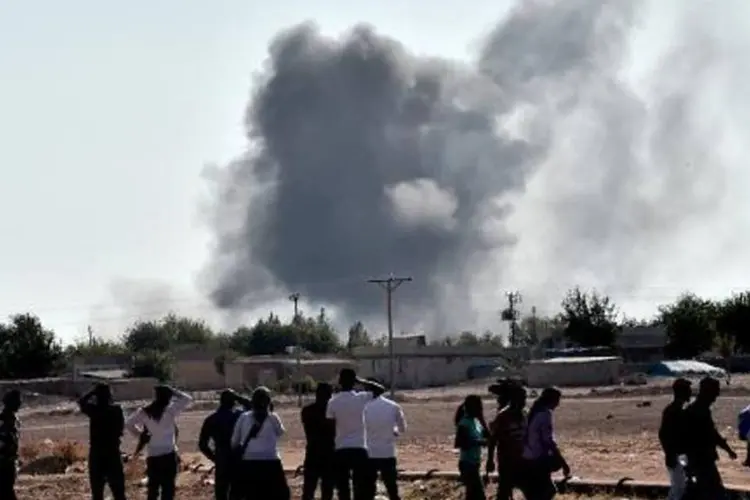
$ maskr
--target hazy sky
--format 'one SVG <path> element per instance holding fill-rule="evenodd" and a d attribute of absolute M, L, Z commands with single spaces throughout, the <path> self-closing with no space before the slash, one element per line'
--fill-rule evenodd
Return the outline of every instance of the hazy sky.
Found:
<path fill-rule="evenodd" d="M 254 73 L 265 60 L 269 41 L 282 29 L 306 20 L 315 19 L 325 34 L 336 35 L 364 20 L 416 53 L 470 61 L 514 1 L 386 0 L 371 2 L 328 0 L 234 1 L 172 0 L 124 2 L 6 0 L 0 3 L 0 265 L 0 317 L 31 310 L 68 341 L 84 336 L 89 323 L 100 336 L 114 336 L 136 318 L 158 317 L 168 310 L 208 317 L 214 313 L 195 281 L 209 261 L 209 233 L 202 215 L 210 197 L 204 167 L 225 164 L 246 150 L 244 120 Z M 455 299 L 470 303 L 460 317 L 485 314 L 481 324 L 496 324 L 505 289 L 512 286 L 553 306 L 565 287 L 601 285 L 632 310 L 646 315 L 684 289 L 719 295 L 747 287 L 750 214 L 745 148 L 750 136 L 750 101 L 746 96 L 750 72 L 748 59 L 750 6 L 744 1 L 643 1 L 649 8 L 632 22 L 617 0 L 601 0 L 609 5 L 593 18 L 569 16 L 570 28 L 551 14 L 537 33 L 509 30 L 496 65 L 509 74 L 494 74 L 496 83 L 548 64 L 536 106 L 560 104 L 548 118 L 537 112 L 537 124 L 547 129 L 549 154 L 534 167 L 518 197 L 502 201 L 513 209 L 494 227 L 489 217 L 481 229 L 499 236 L 510 230 L 517 240 L 512 252 L 486 256 L 467 264 L 468 285 L 456 284 Z M 577 43 L 601 59 L 581 61 L 582 88 L 568 79 L 557 85 L 549 51 L 575 49 Z M 588 0 L 565 0 L 562 10 L 590 6 Z M 591 28 L 590 38 L 576 39 L 580 26 Z M 514 53 L 513 41 L 538 52 Z M 614 13 L 634 25 L 621 29 Z M 278 309 L 288 311 L 291 305 L 282 297 Z M 506 288 L 498 287 L 498 273 L 504 273 Z"/>
<path fill-rule="evenodd" d="M 375 24 L 380 32 L 396 37 L 417 52 L 465 59 L 478 39 L 503 14 L 508 2 L 475 0 L 468 11 L 463 0 L 442 0 L 439 7 L 427 0 L 356 2 L 338 0 L 218 1 L 186 0 L 136 1 L 118 4 L 93 0 L 47 1 L 9 1 L 0 4 L 0 231 L 3 235 L 0 263 L 0 315 L 32 310 L 67 340 L 84 334 L 90 321 L 103 330 L 119 326 L 133 310 L 112 302 L 113 288 L 129 287 L 122 280 L 170 285 L 175 305 L 199 313 L 206 307 L 194 289 L 195 274 L 205 262 L 207 240 L 198 211 L 206 186 L 200 175 L 206 164 L 226 161 L 242 151 L 244 142 L 243 118 L 251 84 L 251 74 L 264 60 L 269 39 L 280 29 L 307 19 L 315 19 L 325 31 L 335 34 L 362 20 Z M 169 306 L 157 292 L 154 304 L 146 297 L 136 300 L 144 313 L 157 314 Z"/>

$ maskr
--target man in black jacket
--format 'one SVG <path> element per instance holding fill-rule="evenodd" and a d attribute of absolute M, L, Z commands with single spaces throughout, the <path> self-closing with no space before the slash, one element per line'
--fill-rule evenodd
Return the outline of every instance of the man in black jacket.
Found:
<path fill-rule="evenodd" d="M 673 384 L 673 401 L 663 410 L 659 434 L 659 438 L 665 457 L 665 463 L 670 479 L 670 489 L 667 500 L 680 500 L 684 495 L 687 484 L 687 477 L 683 466 L 678 458 L 686 453 L 684 443 L 687 439 L 684 422 L 684 410 L 692 395 L 691 381 L 680 377 Z"/>
<path fill-rule="evenodd" d="M 16 472 L 16 465 L 18 457 L 19 441 L 19 422 L 16 415 L 21 406 L 21 396 L 19 390 L 11 390 L 4 395 L 3 400 L 3 409 L 0 413 L 0 498 L 4 500 L 16 500 L 15 490 Z"/>
<path fill-rule="evenodd" d="M 725 492 L 721 477 L 716 464 L 718 457 L 716 449 L 718 447 L 724 450 L 732 460 L 737 458 L 736 454 L 717 430 L 711 412 L 711 407 L 720 394 L 720 382 L 712 377 L 706 377 L 700 381 L 698 394 L 693 402 L 685 408 L 684 418 L 685 428 L 684 437 L 689 475 L 695 478 L 697 498 L 706 499 L 724 498 Z"/>

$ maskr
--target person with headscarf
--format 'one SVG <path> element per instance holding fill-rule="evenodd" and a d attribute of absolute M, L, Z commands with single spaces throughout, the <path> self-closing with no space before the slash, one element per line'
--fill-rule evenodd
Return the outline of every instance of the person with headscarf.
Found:
<path fill-rule="evenodd" d="M 135 436 L 142 437 L 144 431 L 148 431 L 147 456 L 147 477 L 148 481 L 147 494 L 147 500 L 174 500 L 179 463 L 177 452 L 176 419 L 191 403 L 193 399 L 190 395 L 165 385 L 160 385 L 155 388 L 155 399 L 149 404 L 137 410 L 126 421 L 125 427 Z"/>
<path fill-rule="evenodd" d="M 560 469 L 567 478 L 571 475 L 569 466 L 561 453 L 554 437 L 553 422 L 553 412 L 559 406 L 562 394 L 557 388 L 546 388 L 534 402 L 529 412 L 522 456 L 523 460 L 523 478 L 521 484 L 521 489 L 526 500 L 550 500 L 556 495 L 556 488 L 551 476 Z"/>
<path fill-rule="evenodd" d="M 3 408 L 0 414 L 0 498 L 4 500 L 16 500 L 15 487 L 20 435 L 19 429 L 20 425 L 17 415 L 22 403 L 20 391 L 13 389 L 3 395 Z"/>
<path fill-rule="evenodd" d="M 104 500 L 105 485 L 109 485 L 113 500 L 125 500 L 125 481 L 122 457 L 120 448 L 124 427 L 124 417 L 122 407 L 114 403 L 111 390 L 109 385 L 102 383 L 97 385 L 78 400 L 80 411 L 89 418 L 89 454 L 88 458 L 89 476 L 92 500 Z"/>
<path fill-rule="evenodd" d="M 216 500 L 228 500 L 230 493 L 233 472 L 232 468 L 231 439 L 234 427 L 242 411 L 237 405 L 240 404 L 246 410 L 251 409 L 251 401 L 230 389 L 226 389 L 220 393 L 219 408 L 205 419 L 201 428 L 198 441 L 198 447 L 202 454 L 214 464 L 214 492 Z"/>
<path fill-rule="evenodd" d="M 454 422 L 456 427 L 455 444 L 460 451 L 458 467 L 461 481 L 465 487 L 465 500 L 485 500 L 484 482 L 481 475 L 482 447 L 486 446 L 488 433 L 484 421 L 482 400 L 478 395 L 473 394 L 466 397 L 455 416 Z"/>
<path fill-rule="evenodd" d="M 306 440 L 305 456 L 303 466 L 303 483 L 302 500 L 313 500 L 318 483 L 320 482 L 321 500 L 332 500 L 335 481 L 333 467 L 335 443 L 335 423 L 326 417 L 326 410 L 328 402 L 332 398 L 333 390 L 332 385 L 321 381 L 316 388 L 315 401 L 304 407 L 301 412 L 301 418 Z"/>
<path fill-rule="evenodd" d="M 514 488 L 518 487 L 523 452 L 524 440 L 526 433 L 526 420 L 525 409 L 527 396 L 526 391 L 520 384 L 510 383 L 505 387 L 506 406 L 502 408 L 490 425 L 490 436 L 486 469 L 487 473 L 493 472 L 497 467 L 498 479 L 497 500 L 512 500 Z"/>
<path fill-rule="evenodd" d="M 235 424 L 231 439 L 231 445 L 238 464 L 240 482 L 232 485 L 232 498 L 247 500 L 251 498 L 261 498 L 265 500 L 290 500 L 291 494 L 285 475 L 278 448 L 278 440 L 285 432 L 281 419 L 271 408 L 271 393 L 266 387 L 259 387 L 253 392 L 251 400 L 251 410 L 241 414 Z M 235 487 L 239 490 L 235 495 Z"/>

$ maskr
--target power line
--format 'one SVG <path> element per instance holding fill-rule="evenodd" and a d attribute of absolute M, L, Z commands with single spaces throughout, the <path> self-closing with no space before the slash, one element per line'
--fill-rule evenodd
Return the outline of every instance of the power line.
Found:
<path fill-rule="evenodd" d="M 395 354 L 393 338 L 393 325 L 392 302 L 393 292 L 404 283 L 413 281 L 411 277 L 395 277 L 392 273 L 387 279 L 369 279 L 367 283 L 372 283 L 377 284 L 386 290 L 387 315 L 388 327 L 389 360 L 390 394 L 392 399 L 395 394 Z"/>

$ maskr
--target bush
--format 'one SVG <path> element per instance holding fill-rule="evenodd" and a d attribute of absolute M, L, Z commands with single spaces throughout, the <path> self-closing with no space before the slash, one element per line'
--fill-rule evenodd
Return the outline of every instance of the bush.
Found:
<path fill-rule="evenodd" d="M 170 354 L 154 350 L 150 350 L 137 354 L 134 358 L 130 373 L 130 377 L 150 377 L 155 378 L 161 382 L 166 382 L 172 379 L 174 364 L 174 359 Z"/>

